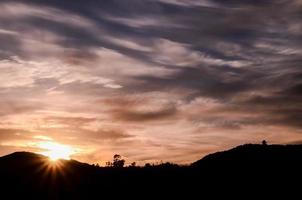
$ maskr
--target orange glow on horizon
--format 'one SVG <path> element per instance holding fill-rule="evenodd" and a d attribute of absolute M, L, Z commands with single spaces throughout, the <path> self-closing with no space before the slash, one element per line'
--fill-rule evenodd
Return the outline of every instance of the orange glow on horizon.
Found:
<path fill-rule="evenodd" d="M 41 142 L 38 146 L 41 148 L 46 150 L 47 151 L 43 152 L 40 153 L 48 157 L 52 161 L 56 161 L 59 159 L 61 159 L 70 160 L 70 156 L 75 153 L 73 148 L 67 145 L 64 145 L 53 142 Z"/>

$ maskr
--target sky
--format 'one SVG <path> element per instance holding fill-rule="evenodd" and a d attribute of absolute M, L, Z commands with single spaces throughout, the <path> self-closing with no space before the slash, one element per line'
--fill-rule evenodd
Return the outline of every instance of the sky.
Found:
<path fill-rule="evenodd" d="M 302 143 L 302 0 L 93 0 L 1 0 L 0 5 L 0 156 L 17 151 L 43 152 L 48 144 L 64 145 L 73 151 L 72 158 L 83 162 L 104 164 L 115 154 L 120 154 L 129 163 L 135 161 L 139 164 L 166 161 L 182 164 L 190 163 L 210 153 L 227 149 L 243 143 L 259 143 L 265 139 L 268 143 L 297 144 Z"/>

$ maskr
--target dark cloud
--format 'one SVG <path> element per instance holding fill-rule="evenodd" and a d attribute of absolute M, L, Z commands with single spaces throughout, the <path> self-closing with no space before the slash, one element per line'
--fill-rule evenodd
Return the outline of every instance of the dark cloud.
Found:
<path fill-rule="evenodd" d="M 123 110 L 117 110 L 113 111 L 113 117 L 115 120 L 132 121 L 139 122 L 157 120 L 162 120 L 169 117 L 174 116 L 177 112 L 176 108 L 173 105 L 172 107 L 164 108 L 160 110 L 156 111 L 141 111 L 127 110 L 129 109 Z"/>
<path fill-rule="evenodd" d="M 9 56 L 14 56 L 17 54 L 21 54 L 21 49 L 20 44 L 21 46 L 20 42 L 17 37 L 8 33 L 0 33 L 1 49 L 0 55 L 0 59 L 5 59 L 11 57 Z"/>
<path fill-rule="evenodd" d="M 302 97 L 302 83 L 300 83 L 298 84 L 293 86 L 286 91 L 285 90 L 285 94 L 292 95 L 296 97 Z M 300 76 L 301 76 L 301 74 L 297 75 Z"/>
<path fill-rule="evenodd" d="M 144 87 L 142 87 L 142 90 L 149 91 L 162 89 L 179 88 L 191 89 L 195 90 L 198 95 L 202 96 L 206 96 L 216 98 L 223 98 L 227 96 L 231 96 L 235 95 L 240 92 L 252 89 L 252 87 L 248 79 L 250 77 L 245 77 L 243 70 L 229 69 L 229 71 L 226 71 L 228 67 L 225 67 L 224 72 L 221 73 L 222 69 L 217 69 L 213 68 L 187 68 L 183 69 L 179 72 L 166 78 L 160 78 L 149 76 L 143 76 L 137 77 L 138 80 L 144 83 Z M 223 76 L 230 76 L 230 77 L 234 76 L 234 80 L 227 80 L 223 79 Z M 133 88 L 138 89 L 134 84 Z"/>
<path fill-rule="evenodd" d="M 114 141 L 124 139 L 131 138 L 135 137 L 133 135 L 129 134 L 124 131 L 120 130 L 104 130 L 90 131 L 86 130 L 86 135 L 90 135 L 89 136 L 93 135 L 95 139 L 100 140 L 110 140 Z M 85 134 L 85 131 L 84 132 Z"/>
<path fill-rule="evenodd" d="M 245 0 L 241 1 L 239 0 L 230 0 L 226 1 L 220 0 L 212 0 L 215 2 L 224 5 L 236 6 L 234 5 L 241 6 L 270 6 L 277 3 L 287 2 L 283 0 L 276 0 L 278 1 L 270 0 L 265 1 L 257 0 Z"/>
<path fill-rule="evenodd" d="M 51 128 L 46 127 L 42 127 L 38 129 L 38 132 L 43 133 L 63 143 L 71 143 L 69 144 L 79 143 L 87 145 L 97 144 L 101 144 L 105 141 L 109 141 L 114 142 L 125 139 L 133 138 L 136 136 L 130 134 L 126 131 L 122 130 L 118 128 L 107 128 L 109 129 L 104 128 L 102 129 L 100 128 L 96 130 L 92 130 L 88 129 L 83 126 L 74 126 L 66 127 L 62 130 L 60 127 L 56 128 Z"/>
<path fill-rule="evenodd" d="M 161 105 L 159 101 L 158 103 L 155 96 L 155 99 L 149 99 L 148 97 L 136 96 L 132 97 L 123 96 L 116 98 L 108 98 L 99 102 L 109 107 L 109 114 L 112 115 L 113 119 L 116 120 L 138 122 L 153 121 L 157 121 L 176 117 L 178 113 L 177 108 L 172 102 L 167 102 Z"/>

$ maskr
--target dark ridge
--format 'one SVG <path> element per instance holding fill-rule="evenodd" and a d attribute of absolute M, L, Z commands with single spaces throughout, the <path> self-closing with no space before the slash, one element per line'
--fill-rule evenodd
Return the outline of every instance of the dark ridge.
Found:
<path fill-rule="evenodd" d="M 188 166 L 180 166 L 169 163 L 161 164 L 156 166 L 150 165 L 143 167 L 100 167 L 72 160 L 59 160 L 53 163 L 45 156 L 28 152 L 17 152 L 0 158 L 0 197 L 9 197 L 4 199 L 80 199 L 92 199 L 113 198 L 135 198 L 142 199 L 146 197 L 155 199 L 164 197 L 175 198 L 183 197 L 189 199 L 206 195 L 219 196 L 223 194 L 224 198 L 239 195 L 238 191 L 256 195 L 262 197 L 264 192 L 271 195 L 281 192 L 300 192 L 299 182 L 302 177 L 302 145 L 267 145 L 245 144 L 229 150 L 208 155 Z"/>
<path fill-rule="evenodd" d="M 6 155 L 2 157 L 0 157 L 1 160 L 18 159 L 40 159 L 45 158 L 47 157 L 39 154 L 38 154 L 30 152 L 23 151 L 21 152 L 16 152 Z"/>
<path fill-rule="evenodd" d="M 241 145 L 229 150 L 210 154 L 199 160 L 193 163 L 192 162 L 192 166 L 200 166 L 208 164 L 213 163 L 221 162 L 227 164 L 250 163 L 265 164 L 269 164 L 273 162 L 283 163 L 286 164 L 286 163 L 290 164 L 293 162 L 302 162 L 302 145 L 271 145 L 249 144 L 244 144 L 246 145 Z"/>

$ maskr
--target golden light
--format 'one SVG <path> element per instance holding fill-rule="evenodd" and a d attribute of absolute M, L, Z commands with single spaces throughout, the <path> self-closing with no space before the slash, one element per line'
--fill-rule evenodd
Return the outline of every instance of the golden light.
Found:
<path fill-rule="evenodd" d="M 42 154 L 49 157 L 51 159 L 49 160 L 55 161 L 59 159 L 64 159 L 69 160 L 71 155 L 75 152 L 74 151 L 70 146 L 60 144 L 53 142 L 41 142 L 39 145 L 39 147 L 46 150 L 45 152 L 42 152 Z"/>

